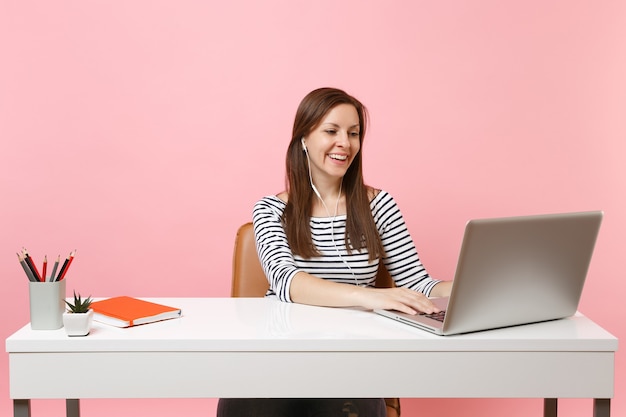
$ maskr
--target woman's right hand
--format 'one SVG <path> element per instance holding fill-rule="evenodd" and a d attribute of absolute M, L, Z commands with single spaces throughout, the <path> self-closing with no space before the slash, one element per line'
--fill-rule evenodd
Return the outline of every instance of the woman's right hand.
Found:
<path fill-rule="evenodd" d="M 428 314 L 436 313 L 440 311 L 433 303 L 430 299 L 423 294 L 419 292 L 405 288 L 364 288 L 361 297 L 363 297 L 362 306 L 369 309 L 378 309 L 395 310 L 409 314 L 416 314 L 420 312 Z"/>

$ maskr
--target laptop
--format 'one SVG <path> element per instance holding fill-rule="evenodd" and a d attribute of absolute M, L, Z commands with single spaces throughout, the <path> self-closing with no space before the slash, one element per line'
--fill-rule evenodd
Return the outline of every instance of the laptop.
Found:
<path fill-rule="evenodd" d="M 446 313 L 441 315 L 407 314 L 391 310 L 373 310 L 378 314 L 439 335 L 452 335 L 564 318 L 573 315 L 577 310 L 603 215 L 601 211 L 469 220 L 466 226 L 450 297 L 433 299 L 434 303 Z"/>

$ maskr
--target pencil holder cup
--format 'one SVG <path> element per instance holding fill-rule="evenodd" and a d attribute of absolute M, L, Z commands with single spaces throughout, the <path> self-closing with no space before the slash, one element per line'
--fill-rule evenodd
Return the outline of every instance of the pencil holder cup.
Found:
<path fill-rule="evenodd" d="M 65 280 L 53 282 L 29 282 L 30 314 L 30 321 L 31 329 L 36 330 L 53 330 L 61 328 L 63 324 L 62 316 L 65 309 L 66 285 Z"/>

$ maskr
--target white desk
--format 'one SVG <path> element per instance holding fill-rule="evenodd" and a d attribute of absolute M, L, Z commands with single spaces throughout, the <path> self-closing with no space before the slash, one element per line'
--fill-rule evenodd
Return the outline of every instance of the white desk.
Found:
<path fill-rule="evenodd" d="M 62 329 L 51 331 L 31 331 L 29 324 L 6 339 L 6 350 L 9 354 L 10 395 L 14 402 L 14 417 L 30 417 L 30 399 L 58 398 L 67 399 L 67 416 L 79 416 L 79 398 L 200 398 L 223 397 L 381 397 L 544 398 L 544 415 L 556 416 L 557 398 L 594 398 L 594 416 L 609 417 L 610 400 L 614 395 L 614 356 L 618 343 L 616 338 L 580 314 L 563 320 L 457 336 L 434 336 L 367 311 L 315 307 L 285 303 L 263 298 L 164 298 L 151 300 L 182 308 L 183 318 L 124 329 L 95 323 L 90 336 L 69 338 Z M 79 384 L 68 383 L 64 378 L 74 367 L 80 372 L 88 370 L 94 377 Z M 393 374 L 394 378 L 376 377 Z M 427 373 L 429 378 L 415 377 Z"/>

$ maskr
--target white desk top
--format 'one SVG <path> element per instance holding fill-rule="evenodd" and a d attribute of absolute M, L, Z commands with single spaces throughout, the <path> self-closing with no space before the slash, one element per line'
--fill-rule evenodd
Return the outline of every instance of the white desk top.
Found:
<path fill-rule="evenodd" d="M 284 303 L 273 299 L 259 298 L 145 298 L 149 300 L 181 308 L 183 313 L 182 318 L 123 329 L 94 322 L 91 333 L 86 337 L 67 337 L 63 329 L 48 331 L 33 331 L 28 324 L 6 339 L 6 351 L 10 353 L 27 352 L 69 352 L 92 351 L 124 352 L 137 351 L 276 351 L 349 351 L 353 352 L 394 351 L 450 351 L 616 351 L 618 342 L 616 338 L 581 314 L 562 320 L 454 336 L 437 336 L 380 316 L 370 311 L 342 308 L 328 308 Z"/>

